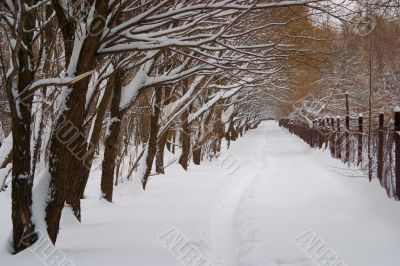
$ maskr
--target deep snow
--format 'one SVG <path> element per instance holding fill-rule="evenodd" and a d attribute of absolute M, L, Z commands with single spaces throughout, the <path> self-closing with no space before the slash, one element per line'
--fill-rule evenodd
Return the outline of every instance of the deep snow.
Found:
<path fill-rule="evenodd" d="M 400 254 L 397 250 L 400 243 L 400 203 L 389 200 L 376 182 L 370 183 L 355 170 L 349 170 L 340 162 L 331 158 L 328 152 L 311 149 L 299 139 L 278 127 L 276 122 L 264 122 L 255 130 L 249 131 L 243 138 L 232 144 L 228 152 L 237 163 L 237 171 L 230 171 L 224 161 L 205 162 L 200 166 L 192 165 L 187 173 L 175 164 L 166 169 L 167 174 L 152 177 L 146 191 L 142 192 L 131 182 L 124 182 L 115 189 L 114 203 L 110 204 L 98 199 L 100 170 L 93 170 L 86 193 L 87 199 L 83 200 L 82 224 L 76 223 L 68 211 L 64 212 L 57 246 L 76 266 L 107 265 L 168 266 L 182 265 L 183 252 L 196 247 L 198 261 L 203 260 L 203 266 L 305 266 L 318 265 L 315 261 L 326 249 L 335 253 L 339 258 L 332 257 L 330 261 L 320 261 L 319 265 L 356 266 L 399 266 Z M 0 265 L 44 265 L 29 249 L 15 256 L 7 253 L 5 247 L 0 249 Z M 10 191 L 0 193 L 0 239 L 7 239 L 11 231 L 10 210 Z M 175 252 L 169 243 L 165 244 L 161 236 L 177 231 L 187 245 Z M 324 246 L 313 246 L 301 237 L 310 233 Z M 196 265 L 184 257 L 183 265 Z"/>

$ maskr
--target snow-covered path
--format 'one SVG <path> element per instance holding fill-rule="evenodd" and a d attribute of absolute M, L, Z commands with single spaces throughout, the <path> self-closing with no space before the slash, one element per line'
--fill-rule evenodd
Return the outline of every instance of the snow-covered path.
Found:
<path fill-rule="evenodd" d="M 264 132 L 265 140 L 263 156 L 258 158 L 263 164 L 244 196 L 237 212 L 237 230 L 241 240 L 241 251 L 237 265 L 243 266 L 274 265 L 316 265 L 319 257 L 329 250 L 334 253 L 332 262 L 320 261 L 319 265 L 379 266 L 399 266 L 400 253 L 396 251 L 400 241 L 400 204 L 386 198 L 385 193 L 376 182 L 370 183 L 356 171 L 347 170 L 345 166 L 337 160 L 332 159 L 328 153 L 323 151 L 313 150 L 299 139 L 280 128 L 274 122 L 263 123 L 259 130 Z M 306 240 L 300 237 L 296 243 L 295 239 L 301 236 L 312 236 L 312 240 L 321 240 L 308 252 L 297 244 Z"/>
<path fill-rule="evenodd" d="M 234 143 L 229 152 L 238 164 L 237 171 L 229 172 L 223 162 L 207 162 L 199 166 L 191 166 L 187 173 L 177 165 L 171 166 L 165 175 L 153 177 L 146 192 L 140 192 L 127 182 L 117 187 L 114 196 L 115 202 L 111 204 L 98 200 L 99 190 L 99 171 L 94 171 L 88 185 L 87 198 L 83 202 L 83 223 L 78 225 L 66 212 L 63 218 L 60 236 L 56 246 L 77 266 L 102 265 L 168 266 L 186 265 L 209 266 L 309 266 L 313 265 L 360 266 L 399 266 L 400 254 L 397 250 L 400 243 L 400 204 L 386 198 L 384 191 L 374 181 L 372 185 L 357 172 L 348 170 L 338 161 L 331 158 L 327 152 L 312 150 L 298 138 L 279 128 L 275 122 L 263 122 L 258 129 L 249 131 L 245 137 Z M 17 256 L 12 256 L 0 249 L 0 265 L 42 265 L 39 259 L 33 256 L 32 252 L 26 251 Z M 3 240 L 11 231 L 9 192 L 0 194 L 0 236 Z M 325 251 L 330 251 L 331 260 L 315 262 Z M 185 253 L 195 250 L 192 261 Z M 175 246 L 166 243 L 172 239 Z"/>

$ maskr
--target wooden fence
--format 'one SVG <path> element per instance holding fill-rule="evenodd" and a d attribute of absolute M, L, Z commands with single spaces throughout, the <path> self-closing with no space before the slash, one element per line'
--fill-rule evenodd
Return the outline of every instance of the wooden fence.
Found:
<path fill-rule="evenodd" d="M 398 201 L 400 198 L 400 111 L 396 110 L 393 115 L 393 122 L 386 124 L 384 114 L 379 114 L 377 128 L 371 130 L 370 135 L 365 129 L 364 120 L 362 116 L 352 121 L 348 115 L 343 118 L 337 117 L 322 118 L 314 121 L 312 126 L 301 122 L 285 119 L 279 120 L 279 125 L 288 129 L 291 133 L 296 135 L 302 139 L 313 148 L 327 149 L 333 157 L 341 160 L 349 165 L 356 165 L 368 173 L 370 181 L 374 177 L 378 178 L 381 184 L 385 189 L 389 197 L 393 197 Z M 355 122 L 357 126 L 350 127 L 351 122 Z"/>

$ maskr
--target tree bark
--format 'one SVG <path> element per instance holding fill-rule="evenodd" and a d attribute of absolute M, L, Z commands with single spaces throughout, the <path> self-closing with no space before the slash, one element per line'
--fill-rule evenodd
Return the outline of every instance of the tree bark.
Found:
<path fill-rule="evenodd" d="M 73 206 L 80 206 L 80 200 L 84 198 L 84 193 L 89 176 L 91 167 L 95 156 L 95 150 L 97 149 L 100 139 L 102 127 L 107 108 L 110 101 L 112 91 L 114 86 L 113 79 L 111 76 L 108 82 L 103 96 L 99 105 L 93 127 L 92 134 L 90 137 L 90 141 L 88 144 L 88 153 L 86 158 L 84 164 L 81 165 L 81 170 L 79 171 L 79 175 L 77 179 L 76 189 L 70 191 L 69 195 L 67 195 L 67 203 Z"/>
<path fill-rule="evenodd" d="M 167 128 L 164 133 L 160 136 L 159 137 L 157 144 L 156 165 L 156 173 L 163 174 L 165 173 L 164 166 L 164 159 L 165 147 L 167 146 L 168 150 L 172 151 L 171 150 L 171 144 L 166 141 L 169 139 L 170 133 L 171 131 Z M 163 95 L 161 101 L 166 105 L 170 104 L 172 100 L 172 90 L 170 87 L 166 87 L 164 88 L 163 89 Z"/>
<path fill-rule="evenodd" d="M 89 78 L 85 78 L 68 87 L 63 89 L 68 95 L 65 102 L 65 107 L 64 111 L 57 120 L 55 129 L 51 137 L 50 156 L 49 161 L 50 183 L 49 191 L 50 199 L 46 208 L 46 221 L 48 228 L 48 233 L 52 243 L 56 242 L 59 230 L 59 224 L 63 207 L 67 196 L 74 187 L 70 184 L 76 184 L 80 169 L 85 160 L 87 149 L 87 141 L 84 136 L 83 124 L 84 120 L 86 92 L 88 88 Z M 96 52 L 101 38 L 101 34 L 95 35 L 88 35 L 82 45 L 73 75 L 76 76 L 86 73 L 94 68 L 96 57 Z M 108 9 L 108 3 L 104 0 L 99 0 L 94 3 L 97 15 L 92 24 L 99 28 L 104 28 L 104 22 L 100 17 L 106 17 Z M 75 215 L 80 219 L 80 206 L 73 206 Z M 61 10 L 61 12 L 57 12 L 59 25 L 62 27 Z M 65 45 L 68 45 L 70 35 L 64 37 Z M 54 0 L 52 3 L 55 9 L 59 7 L 58 2 Z M 70 61 L 67 53 L 66 63 Z"/>
<path fill-rule="evenodd" d="M 181 117 L 182 123 L 182 153 L 179 160 L 179 164 L 186 170 L 187 170 L 189 162 L 190 153 L 191 147 L 191 126 L 188 122 L 188 119 L 190 107 L 189 106 L 189 110 L 183 112 Z"/>
<path fill-rule="evenodd" d="M 213 131 L 214 131 L 213 151 L 215 155 L 220 152 L 221 148 L 222 139 L 224 138 L 224 126 L 221 121 L 220 119 L 222 114 L 222 111 L 219 107 L 215 112 L 215 119 Z"/>
<path fill-rule="evenodd" d="M 227 142 L 227 146 L 229 149 L 230 145 L 231 137 L 230 125 L 224 134 L 224 136 Z M 224 128 L 224 125 L 223 126 Z"/>
<path fill-rule="evenodd" d="M 121 120 L 123 116 L 123 112 L 119 108 L 121 96 L 122 82 L 122 74 L 120 71 L 116 71 L 114 78 L 114 89 L 112 95 L 110 113 L 110 118 L 107 135 L 105 142 L 105 146 L 104 157 L 102 164 L 102 171 L 101 184 L 102 198 L 106 199 L 107 201 L 112 202 L 114 177 L 115 170 L 116 160 L 118 153 L 118 141 L 121 129 Z"/>
<path fill-rule="evenodd" d="M 165 148 L 169 131 L 170 130 L 166 130 L 166 131 L 159 139 L 157 145 L 156 164 L 156 172 L 162 174 L 164 174 L 165 173 L 164 168 L 164 156 Z"/>
<path fill-rule="evenodd" d="M 159 127 L 158 122 L 161 110 L 160 106 L 162 101 L 162 90 L 155 88 L 155 94 L 152 105 L 152 112 L 150 122 L 150 133 L 147 146 L 148 150 L 146 160 L 146 167 L 145 172 L 142 179 L 142 183 L 143 189 L 145 189 L 150 175 L 153 163 L 157 150 L 157 142 Z"/>
<path fill-rule="evenodd" d="M 200 145 L 194 149 L 192 153 L 193 155 L 193 160 L 194 164 L 199 165 L 200 165 L 201 161 L 201 156 L 202 150 Z"/>
<path fill-rule="evenodd" d="M 15 98 L 13 85 L 9 83 L 7 87 L 7 93 L 9 100 L 11 112 L 12 135 L 13 139 L 12 156 L 13 163 L 12 174 L 12 209 L 13 239 L 14 252 L 17 253 L 32 245 L 37 238 L 31 218 L 32 214 L 31 210 L 32 200 L 33 174 L 31 170 L 31 152 L 30 148 L 31 132 L 31 111 L 33 96 L 31 94 L 21 99 L 16 100 Z M 17 59 L 19 66 L 17 76 L 18 81 L 17 88 L 18 93 L 22 93 L 34 80 L 33 60 L 34 60 L 32 49 L 33 30 L 35 26 L 33 17 L 25 12 L 21 17 L 21 28 L 20 30 L 22 43 L 18 52 Z M 31 4 L 28 0 L 26 4 Z"/>
<path fill-rule="evenodd" d="M 234 125 L 233 118 L 230 123 L 229 128 L 231 139 L 232 141 L 236 141 L 238 136 L 237 132 Z"/>

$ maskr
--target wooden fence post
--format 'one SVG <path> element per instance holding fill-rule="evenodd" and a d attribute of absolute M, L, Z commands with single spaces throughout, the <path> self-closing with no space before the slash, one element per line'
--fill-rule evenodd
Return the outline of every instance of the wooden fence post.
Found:
<path fill-rule="evenodd" d="M 336 150 L 337 158 L 340 159 L 342 158 L 341 151 L 341 138 L 340 133 L 341 135 L 340 123 L 340 119 L 341 118 L 337 117 L 337 129 L 336 146 Z"/>
<path fill-rule="evenodd" d="M 322 131 L 321 126 L 322 126 L 321 117 L 318 118 L 317 131 L 318 144 L 318 148 L 320 148 L 321 150 L 322 144 L 321 129 Z"/>
<path fill-rule="evenodd" d="M 378 152 L 377 165 L 378 163 L 377 170 L 377 175 L 380 181 L 382 181 L 383 177 L 384 156 L 384 113 L 380 113 L 379 116 L 379 120 L 378 139 Z"/>
<path fill-rule="evenodd" d="M 358 120 L 359 131 L 358 138 L 358 156 L 357 165 L 358 165 L 362 162 L 363 146 L 363 117 L 360 113 Z"/>
<path fill-rule="evenodd" d="M 396 194 L 397 198 L 400 198 L 400 107 L 396 107 L 394 114 L 394 132 L 395 154 L 395 168 L 396 188 Z"/>
<path fill-rule="evenodd" d="M 335 157 L 336 156 L 335 141 L 335 120 L 332 116 L 331 121 L 331 132 L 330 136 L 331 140 L 330 147 L 331 145 L 331 153 L 332 157 Z"/>
<path fill-rule="evenodd" d="M 350 133 L 349 135 L 350 129 L 350 116 L 348 115 L 346 115 L 345 121 L 346 131 L 345 136 L 346 140 L 346 147 L 345 158 L 344 162 L 349 162 L 350 158 Z"/>

